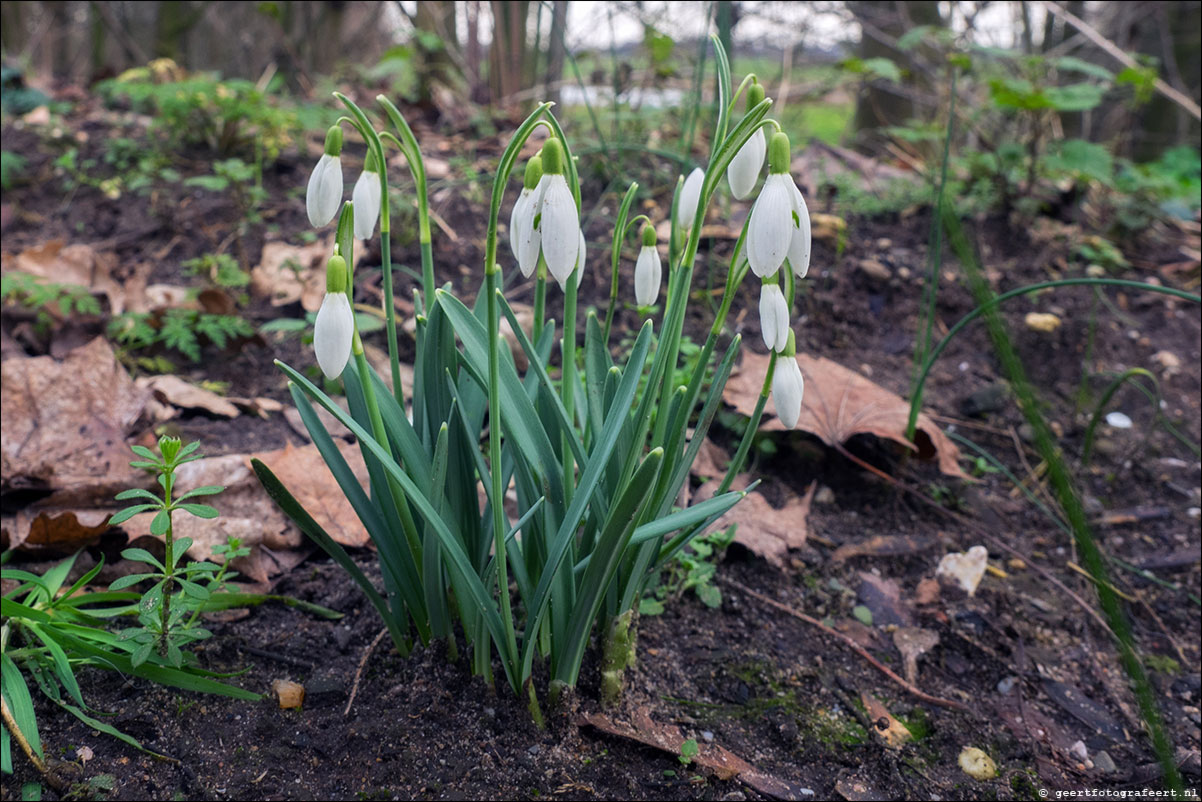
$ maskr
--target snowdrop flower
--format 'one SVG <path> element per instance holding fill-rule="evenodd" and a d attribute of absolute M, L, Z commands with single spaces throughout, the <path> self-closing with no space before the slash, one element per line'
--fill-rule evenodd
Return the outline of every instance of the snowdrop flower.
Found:
<path fill-rule="evenodd" d="M 544 144 L 542 152 L 543 174 L 536 191 L 533 215 L 534 225 L 533 237 L 537 241 L 548 270 L 563 288 L 573 271 L 582 260 L 584 238 L 580 226 L 579 213 L 571 190 L 564 175 L 563 149 L 558 139 L 553 137 Z"/>
<path fill-rule="evenodd" d="M 353 207 L 355 211 L 354 224 L 354 235 L 356 239 L 363 240 L 370 239 L 374 231 L 381 207 L 381 187 L 379 170 L 374 152 L 369 149 L 365 162 L 364 169 L 357 180 L 352 195 Z"/>
<path fill-rule="evenodd" d="M 789 429 L 795 428 L 800 416 L 804 390 L 804 382 L 795 353 L 795 338 L 793 332 L 789 330 L 785 351 L 778 357 L 772 383 L 772 394 L 777 415 L 781 422 Z"/>
<path fill-rule="evenodd" d="M 772 135 L 769 147 L 769 175 L 752 210 L 746 243 L 748 263 L 757 276 L 765 277 L 774 273 L 787 258 L 794 273 L 799 278 L 805 277 L 809 265 L 811 245 L 810 219 L 805 202 L 788 172 L 789 162 L 789 138 L 782 131 Z"/>
<path fill-rule="evenodd" d="M 327 267 L 327 291 L 315 320 L 313 346 L 318 363 L 324 375 L 330 379 L 337 379 L 344 370 L 350 355 L 354 330 L 354 317 L 347 293 L 347 273 L 345 259 L 336 254 L 330 258 Z"/>
<path fill-rule="evenodd" d="M 687 232 L 693 225 L 699 203 L 705 173 L 699 168 L 694 168 L 685 181 L 677 202 L 677 220 L 679 227 Z"/>
<path fill-rule="evenodd" d="M 785 349 L 790 331 L 789 322 L 789 308 L 779 285 L 773 277 L 762 284 L 760 304 L 760 315 L 761 331 L 765 345 L 771 350 L 780 352 Z"/>
<path fill-rule="evenodd" d="M 536 191 L 543 173 L 541 156 L 535 155 L 527 163 L 525 172 L 523 188 L 514 205 L 511 215 L 509 229 L 510 248 L 524 277 L 529 278 L 534 272 L 537 266 L 540 241 L 534 226 Z"/>
<path fill-rule="evenodd" d="M 343 179 L 340 158 L 342 143 L 342 129 L 336 125 L 328 130 L 325 141 L 324 152 L 310 177 L 307 188 L 306 203 L 307 211 L 310 222 L 314 227 L 322 227 L 329 223 L 338 214 L 343 188 Z"/>
<path fill-rule="evenodd" d="M 656 232 L 652 226 L 648 225 L 643 228 L 642 235 L 642 246 L 635 266 L 635 294 L 636 302 L 640 307 L 649 306 L 655 303 L 658 297 L 662 278 L 662 265 L 661 258 L 656 246 Z"/>
<path fill-rule="evenodd" d="M 757 128 L 731 161 L 727 173 L 728 183 L 735 198 L 741 200 L 747 197 L 754 188 L 763 165 L 767 150 L 766 140 L 762 128 Z M 752 83 L 747 92 L 747 110 L 751 109 L 764 100 L 764 89 L 757 83 Z"/>

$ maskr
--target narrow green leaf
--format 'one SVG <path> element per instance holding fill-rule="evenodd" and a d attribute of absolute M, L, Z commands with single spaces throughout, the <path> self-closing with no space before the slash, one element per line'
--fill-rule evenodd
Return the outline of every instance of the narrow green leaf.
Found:
<path fill-rule="evenodd" d="M 30 746 L 39 757 L 44 757 L 34 709 L 27 685 L 19 669 L 7 654 L 0 654 L 0 680 L 2 680 L 3 696 L 6 701 L 15 723 Z"/>
<path fill-rule="evenodd" d="M 164 570 L 164 566 L 162 562 L 147 550 L 140 548 L 129 548 L 122 551 L 121 556 L 126 559 L 133 561 L 140 562 L 152 565 L 160 569 L 160 571 Z"/>
<path fill-rule="evenodd" d="M 160 536 L 165 535 L 170 526 L 171 519 L 168 511 L 164 509 L 159 511 L 151 522 L 150 531 L 152 534 Z"/>
<path fill-rule="evenodd" d="M 161 504 L 161 499 L 147 490 L 140 488 L 133 488 L 118 493 L 114 498 L 119 501 L 135 498 L 143 498 L 154 504 Z"/>
<path fill-rule="evenodd" d="M 219 512 L 213 507 L 209 505 L 185 503 L 186 504 L 176 504 L 177 508 L 181 509 L 199 518 L 206 519 L 211 519 L 219 517 Z"/>

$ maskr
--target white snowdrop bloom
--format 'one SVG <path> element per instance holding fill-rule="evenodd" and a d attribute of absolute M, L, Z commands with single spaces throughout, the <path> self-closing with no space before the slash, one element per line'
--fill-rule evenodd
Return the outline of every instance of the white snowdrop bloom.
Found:
<path fill-rule="evenodd" d="M 543 150 L 543 175 L 540 180 L 536 198 L 534 218 L 536 222 L 542 255 L 549 271 L 563 287 L 580 260 L 582 253 L 583 234 L 580 228 L 579 214 L 574 198 L 563 173 L 563 156 L 562 147 L 557 139 L 551 138 L 545 144 Z"/>
<path fill-rule="evenodd" d="M 762 129 L 757 129 L 742 147 L 732 160 L 728 168 L 727 177 L 732 193 L 736 199 L 745 199 L 754 188 L 762 168 L 767 148 L 766 141 Z"/>
<path fill-rule="evenodd" d="M 363 172 L 359 176 L 353 190 L 352 198 L 354 213 L 354 235 L 357 240 L 368 240 L 372 236 L 380 213 L 381 203 L 381 183 L 374 153 L 369 151 Z"/>
<path fill-rule="evenodd" d="M 803 277 L 808 270 L 811 241 L 810 223 L 808 210 L 799 191 L 788 173 L 789 139 L 783 132 L 777 132 L 771 139 L 769 157 L 770 173 L 753 207 L 746 240 L 747 258 L 754 273 L 761 277 L 772 276 L 788 257 L 795 276 Z"/>
<path fill-rule="evenodd" d="M 523 187 L 511 213 L 509 232 L 510 248 L 523 276 L 528 278 L 533 275 L 537 266 L 541 241 L 538 230 L 534 226 L 536 196 L 536 190 L 542 175 L 541 157 L 536 155 L 527 162 Z"/>
<path fill-rule="evenodd" d="M 677 213 L 677 220 L 679 227 L 687 232 L 693 226 L 699 203 L 705 173 L 699 168 L 694 168 L 685 181 L 678 198 Z"/>
<path fill-rule="evenodd" d="M 340 158 L 342 139 L 341 129 L 334 125 L 327 133 L 324 152 L 310 177 L 307 188 L 306 201 L 307 213 L 311 224 L 315 227 L 322 227 L 329 223 L 338 214 L 343 188 L 343 179 Z"/>
<path fill-rule="evenodd" d="M 643 229 L 642 240 L 642 246 L 636 262 L 634 279 L 636 303 L 640 306 L 649 306 L 655 303 L 658 298 L 662 277 L 662 261 L 656 245 L 656 235 L 653 227 L 649 225 Z"/>
<path fill-rule="evenodd" d="M 788 429 L 795 428 L 800 416 L 804 391 L 804 382 L 796 356 L 786 348 L 786 352 L 778 357 L 772 383 L 772 394 L 777 416 Z M 790 337 L 790 345 L 794 338 Z"/>
<path fill-rule="evenodd" d="M 762 128 L 757 128 L 731 161 L 727 170 L 728 183 L 735 198 L 741 200 L 747 197 L 755 187 L 767 153 L 767 143 Z M 748 88 L 746 109 L 750 110 L 764 100 L 764 92 L 762 86 L 756 82 Z"/>
<path fill-rule="evenodd" d="M 355 326 L 352 308 L 346 291 L 347 279 L 345 260 L 336 254 L 330 260 L 327 267 L 327 291 L 316 317 L 313 344 L 318 364 L 325 376 L 330 379 L 337 379 L 344 370 L 350 355 Z"/>
<path fill-rule="evenodd" d="M 789 308 L 779 285 L 775 283 L 763 283 L 761 290 L 761 297 L 759 306 L 761 330 L 765 345 L 771 350 L 779 352 L 785 349 L 790 329 L 789 324 Z"/>

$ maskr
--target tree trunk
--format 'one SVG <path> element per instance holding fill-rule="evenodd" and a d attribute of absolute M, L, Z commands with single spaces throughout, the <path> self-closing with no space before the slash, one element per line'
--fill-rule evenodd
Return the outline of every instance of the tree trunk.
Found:
<path fill-rule="evenodd" d="M 530 3 L 526 0 L 507 2 L 503 0 L 492 0 L 491 5 L 494 24 L 493 39 L 489 54 L 489 83 L 491 96 L 494 102 L 503 102 L 529 85 L 526 67 L 526 25 Z"/>
<path fill-rule="evenodd" d="M 863 60 L 882 58 L 891 60 L 902 70 L 905 77 L 901 85 L 882 80 L 869 80 L 858 95 L 854 121 L 858 144 L 869 149 L 880 139 L 874 130 L 885 127 L 904 125 L 919 114 L 913 99 L 914 88 L 930 88 L 930 81 L 925 78 L 916 59 L 896 47 L 896 40 L 913 27 L 921 25 L 943 26 L 944 22 L 939 12 L 938 3 L 927 0 L 906 3 L 893 0 L 858 0 L 847 5 L 861 25 L 862 32 L 858 55 Z"/>
<path fill-rule="evenodd" d="M 548 44 L 548 59 L 544 82 L 544 99 L 558 103 L 559 99 L 559 85 L 563 78 L 566 49 L 565 39 L 568 4 L 566 0 L 556 0 L 553 4 L 550 30 Z"/>

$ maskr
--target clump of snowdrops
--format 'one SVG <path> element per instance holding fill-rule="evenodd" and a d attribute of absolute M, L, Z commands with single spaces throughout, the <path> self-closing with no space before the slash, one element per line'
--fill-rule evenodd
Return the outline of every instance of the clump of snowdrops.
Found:
<path fill-rule="evenodd" d="M 605 322 L 590 313 L 578 337 L 577 286 L 585 263 L 580 184 L 569 142 L 546 102 L 518 127 L 499 161 L 489 208 L 482 285 L 471 308 L 434 280 L 425 170 L 417 141 L 399 111 L 385 96 L 376 97 L 390 126 L 379 132 L 358 105 L 336 93 L 349 112 L 327 135 L 325 151 L 308 184 L 307 209 L 314 227 L 339 222 L 327 273 L 327 295 L 315 322 L 314 348 L 323 374 L 343 381 L 350 411 L 345 412 L 299 371 L 283 363 L 295 403 L 317 447 L 378 548 L 384 588 L 380 593 L 262 463 L 254 466 L 268 492 L 303 530 L 350 572 L 382 616 L 401 655 L 437 638 L 455 660 L 466 643 L 471 669 L 491 683 L 498 666 L 514 692 L 527 694 L 531 714 L 542 723 L 539 695 L 531 679 L 536 661 L 546 666 L 552 702 L 575 685 L 594 629 L 601 633 L 603 696 L 615 700 L 635 652 L 634 612 L 660 568 L 746 494 L 730 490 L 770 394 L 779 417 L 791 427 L 799 417 L 803 388 L 789 317 L 795 283 L 809 267 L 810 229 L 805 203 L 789 174 L 789 139 L 767 114 L 772 104 L 752 75 L 733 92 L 727 57 L 716 41 L 718 111 L 709 163 L 678 182 L 673 204 L 663 315 L 645 321 L 624 361 L 616 365 L 610 343 L 613 312 L 621 296 L 617 272 L 632 232 L 639 242 L 632 296 L 646 313 L 658 299 L 665 270 L 651 219 L 629 215 L 638 187 L 631 184 L 615 220 L 611 254 L 612 290 Z M 741 343 L 738 335 L 718 351 L 735 291 L 750 271 L 761 281 L 761 327 L 771 358 L 753 419 L 717 494 L 684 510 L 674 506 L 716 412 Z M 688 383 L 674 382 L 705 209 L 725 182 L 742 199 L 758 184 L 766 158 L 769 174 L 734 250 L 722 302 Z M 416 186 L 423 279 L 416 296 L 416 351 L 412 387 L 403 387 L 398 364 L 387 177 L 388 147 L 403 154 Z M 370 237 L 379 221 L 383 296 L 391 375 L 382 379 L 368 364 L 352 310 L 354 240 Z M 356 435 L 371 482 L 362 488 L 315 412 L 316 403 Z M 524 330 L 501 289 L 503 262 L 535 281 L 533 325 Z M 369 150 L 351 202 L 343 203 L 341 153 L 343 124 L 356 129 Z M 509 254 L 499 254 L 499 213 L 513 174 L 522 182 L 508 223 Z M 529 365 L 522 373 L 501 333 L 502 318 L 507 320 Z M 546 317 L 548 286 L 563 294 L 563 326 Z M 542 141 L 538 154 L 519 167 L 519 154 L 529 141 Z M 557 348 L 562 375 L 554 382 L 548 367 Z"/>

